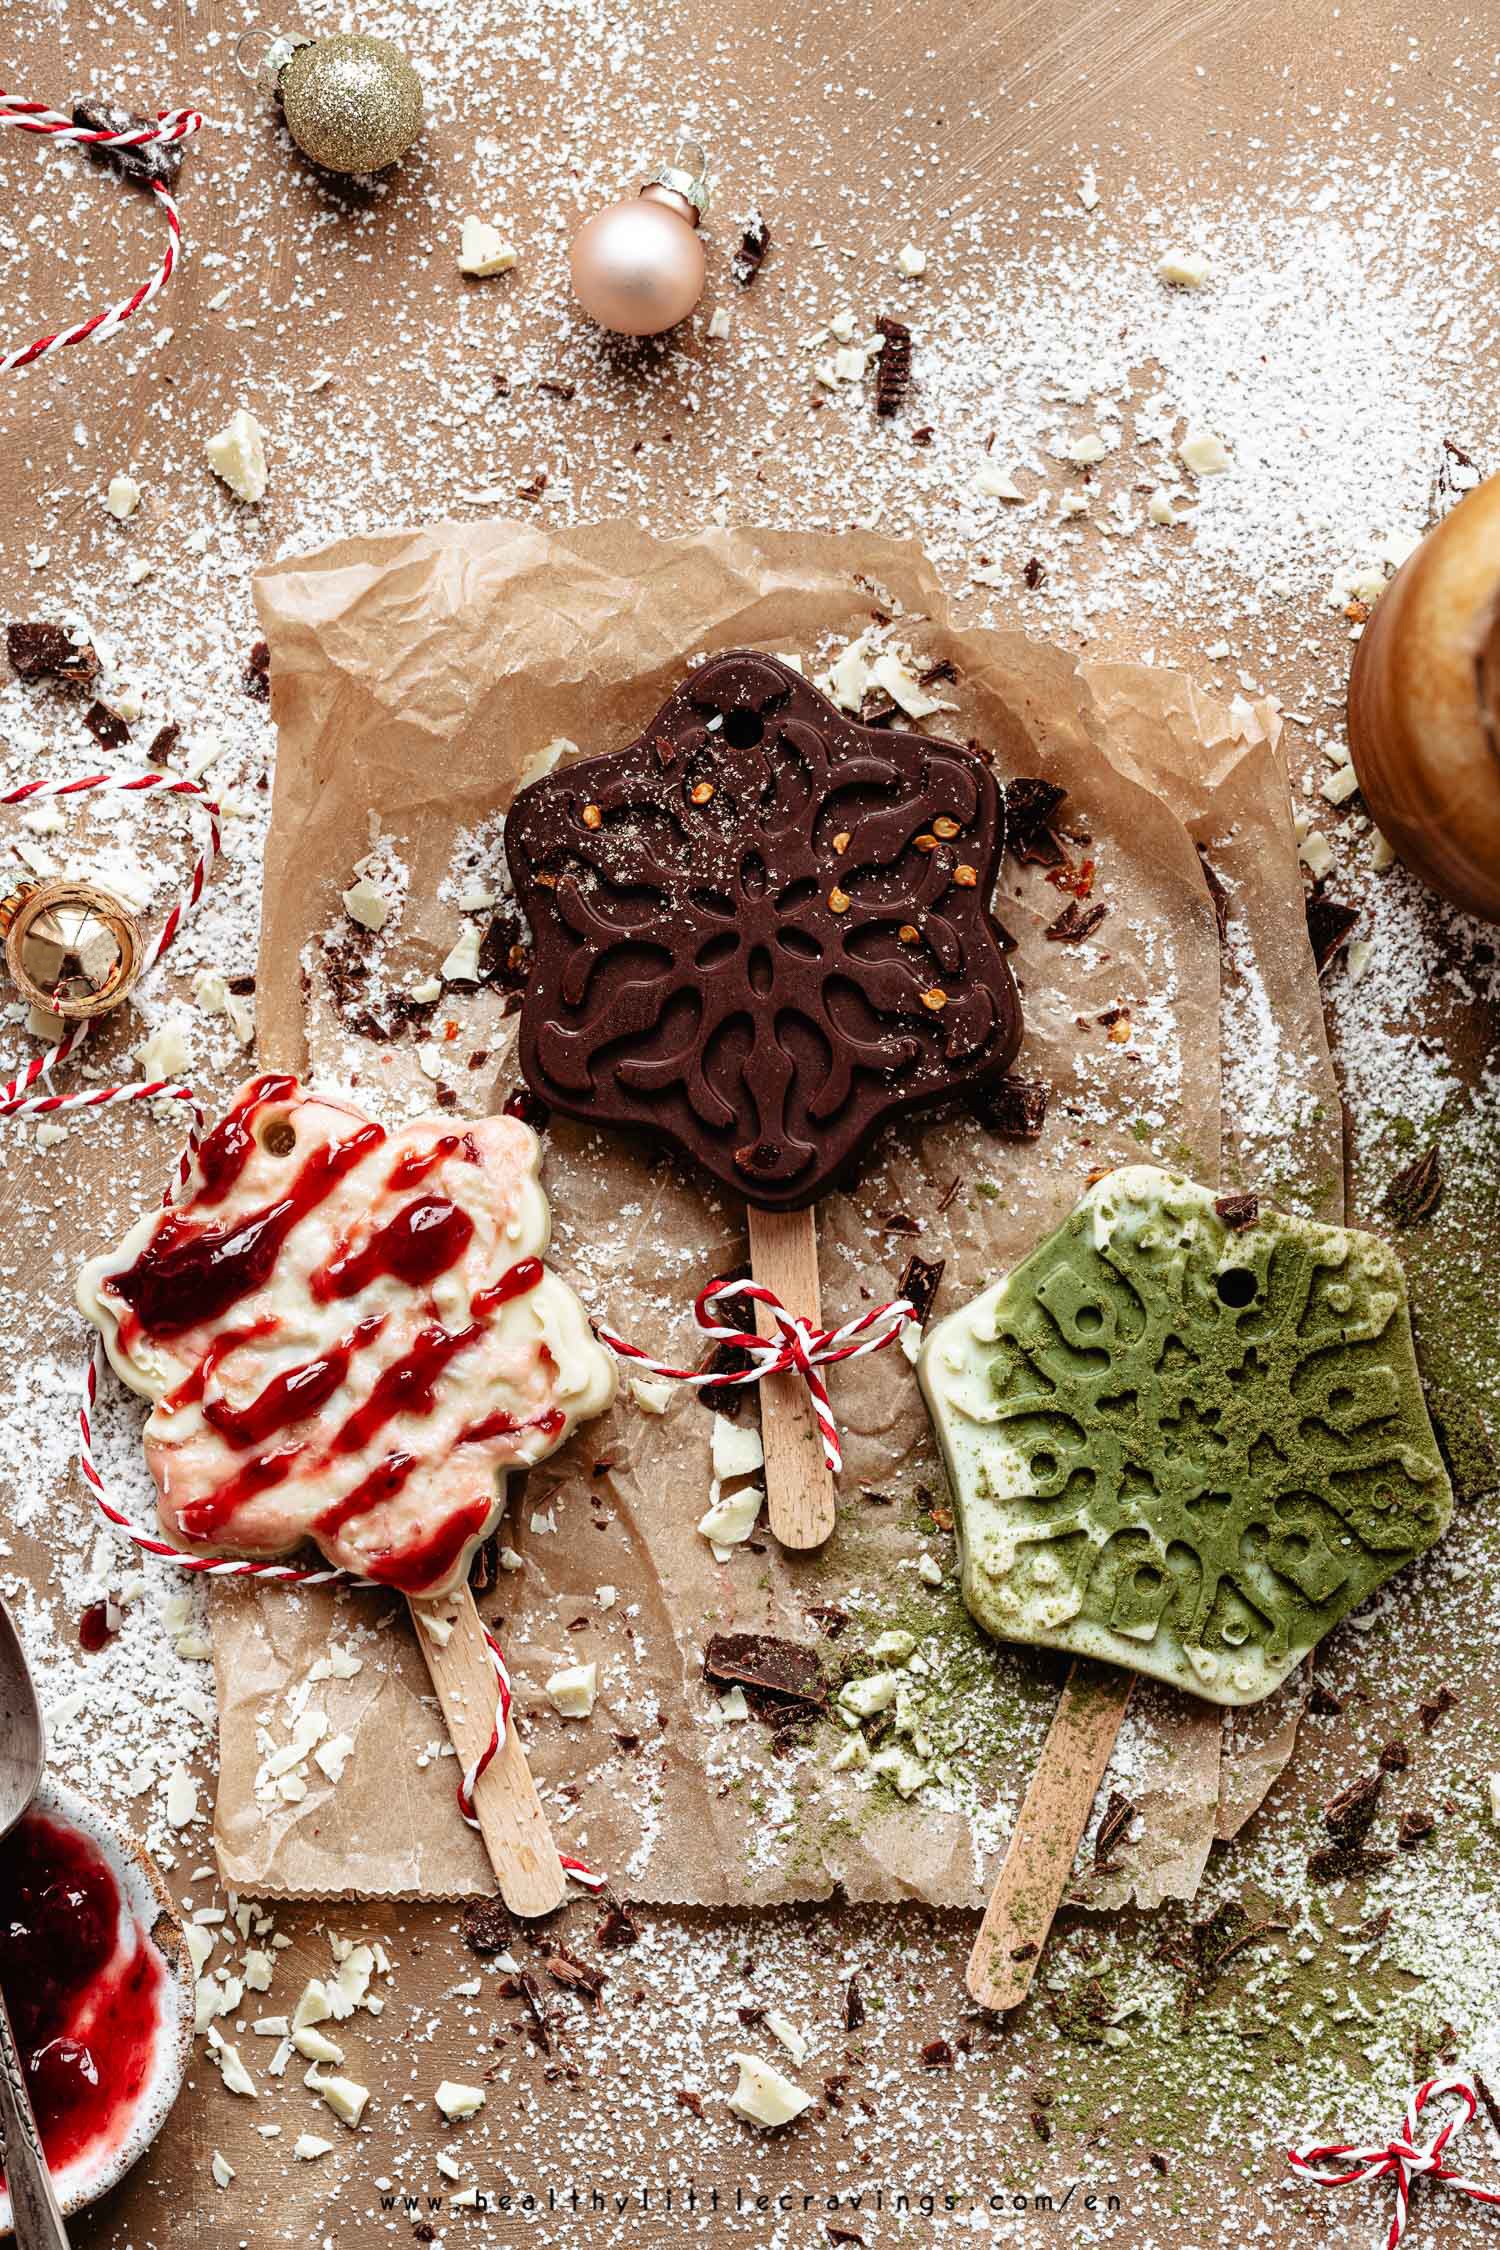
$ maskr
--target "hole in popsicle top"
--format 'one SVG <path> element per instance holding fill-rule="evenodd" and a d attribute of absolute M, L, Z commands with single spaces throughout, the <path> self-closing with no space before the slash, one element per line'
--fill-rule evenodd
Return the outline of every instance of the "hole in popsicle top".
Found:
<path fill-rule="evenodd" d="M 1228 1268 L 1219 1272 L 1216 1277 L 1215 1288 L 1221 1303 L 1232 1309 L 1243 1309 L 1253 1301 L 1257 1293 L 1256 1276 L 1247 1268 Z"/>
<path fill-rule="evenodd" d="M 289 1155 L 296 1146 L 296 1132 L 289 1120 L 284 1117 L 271 1120 L 265 1125 L 259 1136 L 262 1148 L 272 1157 L 283 1157 Z"/>
<path fill-rule="evenodd" d="M 723 714 L 722 737 L 725 742 L 736 749 L 744 749 L 756 746 L 763 740 L 764 723 L 760 714 L 752 709 L 737 708 Z"/>

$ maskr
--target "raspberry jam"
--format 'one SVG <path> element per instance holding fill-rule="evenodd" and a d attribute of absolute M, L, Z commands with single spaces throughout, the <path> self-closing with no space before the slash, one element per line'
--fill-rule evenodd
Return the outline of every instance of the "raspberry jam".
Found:
<path fill-rule="evenodd" d="M 115 1876 L 91 1841 L 42 1814 L 29 1813 L 0 1845 L 0 1972 L 46 2157 L 54 2174 L 80 2157 L 107 2149 L 126 2132 L 152 2070 L 164 1975 L 160 1957 L 143 1929 L 122 1924 L 122 1897 Z"/>

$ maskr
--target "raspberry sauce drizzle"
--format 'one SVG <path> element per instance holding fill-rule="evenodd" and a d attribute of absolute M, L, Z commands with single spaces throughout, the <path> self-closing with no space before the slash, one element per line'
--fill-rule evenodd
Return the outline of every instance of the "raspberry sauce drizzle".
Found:
<path fill-rule="evenodd" d="M 293 1099 L 300 1089 L 292 1076 L 266 1074 L 252 1081 L 243 1097 L 203 1139 L 196 1154 L 202 1183 L 195 1200 L 209 1206 L 221 1202 L 243 1170 L 255 1145 L 253 1122 L 269 1102 Z"/>
<path fill-rule="evenodd" d="M 496 1310 L 539 1285 L 544 1270 L 539 1259 L 518 1260 L 492 1287 L 471 1299 L 472 1323 L 457 1332 L 434 1325 L 419 1332 L 410 1350 L 378 1375 L 369 1393 L 307 1467 L 310 1474 L 337 1458 L 362 1451 L 387 1423 L 399 1416 L 424 1417 L 432 1412 L 437 1385 L 449 1362 L 477 1343 Z M 208 1400 L 203 1417 L 235 1448 L 251 1447 L 323 1407 L 346 1380 L 354 1354 L 377 1338 L 385 1322 L 380 1315 L 361 1323 L 334 1351 L 278 1376 L 245 1408 L 235 1410 L 224 1401 Z M 224 1535 L 240 1505 L 284 1481 L 309 1450 L 300 1442 L 250 1460 L 232 1480 L 180 1510 L 179 1527 L 189 1540 L 210 1540 Z M 324 1537 L 397 1494 L 419 1464 L 413 1455 L 399 1451 L 387 1456 L 354 1490 L 314 1519 L 313 1530 Z M 466 1428 L 457 1442 L 462 1445 L 535 1427 L 551 1437 L 563 1428 L 565 1418 L 555 1407 L 529 1419 L 498 1412 Z"/>
<path fill-rule="evenodd" d="M 346 1174 L 386 1138 L 383 1128 L 371 1121 L 340 1142 L 330 1142 L 312 1151 L 285 1195 L 232 1226 L 198 1227 L 186 1211 L 167 1210 L 133 1267 L 108 1278 L 108 1292 L 125 1303 L 145 1332 L 168 1338 L 218 1318 L 269 1277 L 280 1250 L 296 1225 L 320 1204 Z"/>
<path fill-rule="evenodd" d="M 275 1376 L 245 1407 L 235 1408 L 222 1398 L 204 1399 L 203 1418 L 238 1450 L 260 1445 L 277 1432 L 317 1411 L 331 1399 L 347 1378 L 354 1355 L 378 1338 L 386 1324 L 383 1316 L 374 1316 L 361 1323 L 331 1351 Z"/>
<path fill-rule="evenodd" d="M 322 1303 L 354 1295 L 374 1280 L 390 1275 L 415 1288 L 426 1286 L 459 1261 L 473 1236 L 473 1222 L 466 1212 L 444 1198 L 426 1196 L 406 1205 L 357 1250 L 344 1245 L 310 1280 L 313 1297 Z"/>

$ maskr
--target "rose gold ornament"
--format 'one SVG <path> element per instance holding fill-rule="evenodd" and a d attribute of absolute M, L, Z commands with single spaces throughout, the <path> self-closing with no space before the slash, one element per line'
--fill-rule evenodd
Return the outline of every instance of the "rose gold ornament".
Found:
<path fill-rule="evenodd" d="M 625 335 L 644 336 L 662 334 L 687 317 L 701 297 L 705 278 L 705 257 L 697 230 L 710 198 L 702 151 L 688 142 L 635 197 L 615 203 L 587 222 L 573 239 L 569 256 L 574 293 L 584 310 L 603 327 Z"/>
<path fill-rule="evenodd" d="M 1426 537 L 1381 596 L 1356 650 L 1349 688 L 1349 745 L 1368 811 L 1405 863 L 1425 882 L 1467 912 L 1500 923 L 1500 479 L 1499 475 L 1478 486 Z"/>

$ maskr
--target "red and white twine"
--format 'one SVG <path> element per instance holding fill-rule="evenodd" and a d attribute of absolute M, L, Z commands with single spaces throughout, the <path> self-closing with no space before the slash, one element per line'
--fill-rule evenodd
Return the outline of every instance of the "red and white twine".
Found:
<path fill-rule="evenodd" d="M 1472 2081 L 1459 2073 L 1425 2081 L 1408 2099 L 1403 2130 L 1383 2145 L 1360 2147 L 1350 2144 L 1319 2145 L 1288 2151 L 1288 2161 L 1297 2176 L 1312 2185 L 1329 2188 L 1394 2177 L 1396 2209 L 1384 2241 L 1384 2250 L 1395 2250 L 1407 2226 L 1412 2183 L 1423 2176 L 1438 2181 L 1479 2202 L 1500 2205 L 1500 2189 L 1485 2188 L 1442 2161 L 1449 2144 L 1475 2118 L 1479 2097 Z M 1461 2106 L 1426 2141 L 1418 2142 L 1419 2123 L 1424 2107 L 1452 2096 Z M 1348 2159 L 1348 2168 L 1332 2172 L 1320 2167 Z"/>
<path fill-rule="evenodd" d="M 0 1117 L 35 1119 L 70 1111 L 97 1110 L 131 1102 L 171 1099 L 187 1105 L 191 1121 L 174 1179 L 163 1195 L 165 1205 L 189 1178 L 205 1122 L 204 1108 L 191 1087 L 162 1080 L 145 1080 L 65 1094 L 50 1090 L 50 1072 L 79 1048 L 90 1027 L 87 1019 L 70 1026 L 63 1038 L 0 1086 Z M 107 1363 L 103 1340 L 98 1338 L 87 1365 L 77 1419 L 79 1469 L 104 1519 L 139 1549 L 192 1574 L 211 1578 L 239 1577 L 310 1586 L 335 1582 L 364 1583 L 338 1567 L 307 1568 L 281 1562 L 188 1555 L 162 1537 L 140 1529 L 110 1497 L 94 1454 L 93 1415 Z M 185 920 L 201 899 L 208 874 L 221 849 L 220 807 L 198 783 L 154 770 L 137 775 L 96 773 L 69 781 L 31 780 L 0 794 L 0 808 L 48 797 L 69 798 L 97 791 L 136 794 L 153 791 L 197 800 L 209 820 L 209 840 L 195 862 L 188 884 L 146 950 L 141 973 L 155 965 L 174 942 Z M 458 1794 L 463 1817 L 474 1826 L 473 1793 L 481 1776 L 497 1754 L 511 1713 L 512 1689 L 501 1650 L 486 1631 L 497 1680 L 497 1707 L 489 1743 L 465 1773 Z M 591 1889 L 602 1888 L 605 1879 L 568 1854 L 558 1854 L 565 1872 Z"/>
<path fill-rule="evenodd" d="M 164 182 L 151 181 L 168 227 L 168 241 L 160 266 L 126 298 L 112 306 L 0 356 L 0 375 L 8 374 L 93 337 L 105 339 L 116 334 L 128 319 L 154 300 L 173 275 L 181 249 L 181 226 L 174 198 Z M 159 113 L 156 125 L 142 125 L 118 132 L 75 125 L 70 118 L 23 97 L 0 90 L 0 124 L 56 141 L 101 148 L 138 148 L 161 142 L 179 142 L 200 130 L 205 121 L 199 112 L 183 108 Z"/>
<path fill-rule="evenodd" d="M 798 1374 L 808 1386 L 830 1473 L 842 1467 L 842 1447 L 821 1368 L 884 1349 L 918 1316 L 906 1298 L 869 1308 L 834 1329 L 826 1329 L 788 1311 L 774 1291 L 750 1278 L 712 1280 L 694 1299 L 694 1318 L 706 1339 L 744 1355 L 745 1367 L 721 1370 L 680 1367 L 658 1360 L 596 1322 L 596 1333 L 616 1354 L 658 1376 L 710 1388 L 741 1388 L 785 1371 Z M 110 1497 L 94 1454 L 93 1416 L 107 1361 L 102 1338 L 96 1341 L 86 1372 L 78 1416 L 78 1463 L 102 1516 L 141 1550 L 205 1578 L 248 1577 L 289 1584 L 367 1583 L 332 1565 L 313 1569 L 280 1562 L 192 1555 L 138 1527 Z M 0 1117 L 32 1118 L 163 1098 L 187 1104 L 192 1119 L 174 1180 L 162 1198 L 167 1203 L 190 1176 L 206 1116 L 191 1087 L 158 1079 L 65 1093 L 34 1091 L 81 1043 L 89 1029 L 86 1020 L 71 1027 L 60 1041 L 0 1086 Z M 199 784 L 154 770 L 137 775 L 95 773 L 70 781 L 28 780 L 0 796 L 0 807 L 23 804 L 39 797 L 73 797 L 100 790 L 131 794 L 153 791 L 196 799 L 209 820 L 209 841 L 141 964 L 144 972 L 160 960 L 201 898 L 209 871 L 221 848 L 220 808 Z M 503 1653 L 488 1630 L 484 1636 L 495 1669 L 497 1701 L 489 1742 L 462 1774 L 456 1795 L 463 1819 L 478 1829 L 473 1800 L 479 1780 L 498 1752 L 510 1719 L 513 1692 Z M 767 1308 L 774 1332 L 767 1338 L 715 1315 L 737 1298 Z M 578 1883 L 598 1891 L 606 1879 L 569 1854 L 559 1853 L 560 1865 Z"/>
<path fill-rule="evenodd" d="M 694 1300 L 694 1318 L 701 1332 L 715 1343 L 742 1352 L 749 1363 L 745 1368 L 717 1371 L 680 1367 L 655 1359 L 596 1321 L 596 1333 L 616 1354 L 664 1378 L 705 1387 L 735 1388 L 757 1384 L 770 1375 L 793 1371 L 807 1383 L 828 1469 L 836 1475 L 843 1465 L 840 1438 L 820 1368 L 884 1349 L 918 1316 L 911 1302 L 903 1298 L 870 1308 L 834 1329 L 826 1329 L 788 1311 L 772 1288 L 750 1278 L 712 1280 Z M 738 1297 L 766 1307 L 775 1331 L 769 1338 L 715 1318 L 715 1309 Z"/>
<path fill-rule="evenodd" d="M 511 1681 L 501 1648 L 487 1626 L 483 1636 L 496 1674 L 497 1704 L 490 1738 L 484 1750 L 464 1771 L 457 1789 L 457 1800 L 461 1816 L 470 1827 L 479 1832 L 481 1825 L 474 1810 L 474 1790 L 481 1775 L 497 1754 L 509 1721 L 513 1695 Z M 563 1871 L 583 1887 L 596 1892 L 604 1889 L 607 1879 L 604 1874 L 591 1870 L 582 1860 L 561 1851 L 557 1856 Z"/>

